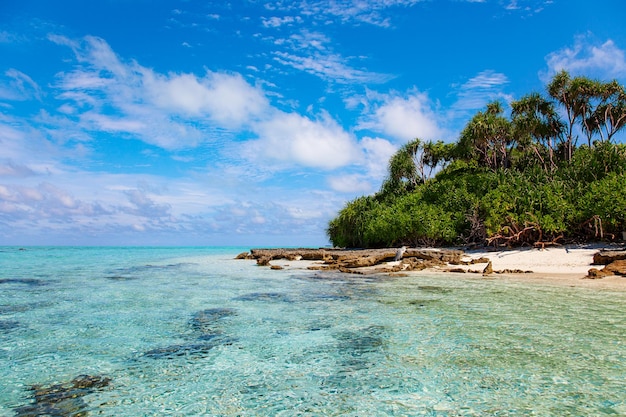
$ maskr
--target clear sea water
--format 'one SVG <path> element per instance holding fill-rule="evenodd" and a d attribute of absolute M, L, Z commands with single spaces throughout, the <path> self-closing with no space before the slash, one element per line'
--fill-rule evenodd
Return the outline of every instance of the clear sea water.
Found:
<path fill-rule="evenodd" d="M 67 385 L 78 375 L 106 376 L 112 380 L 108 386 L 82 393 L 74 415 L 69 410 L 55 415 L 130 416 L 610 416 L 626 415 L 626 291 L 532 284 L 460 276 L 380 277 L 336 274 L 299 270 L 274 271 L 250 261 L 234 260 L 234 255 L 249 248 L 114 248 L 0 247 L 0 416 L 18 415 L 25 405 L 37 410 L 31 386 Z"/>

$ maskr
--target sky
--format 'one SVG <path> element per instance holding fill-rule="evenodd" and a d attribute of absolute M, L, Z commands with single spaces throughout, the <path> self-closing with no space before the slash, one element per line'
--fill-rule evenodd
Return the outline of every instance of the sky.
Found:
<path fill-rule="evenodd" d="M 532 92 L 545 92 L 545 85 L 558 70 L 626 84 L 626 2 L 622 0 L 263 0 L 222 1 L 167 0 L 0 0 L 0 245 L 128 245 L 327 246 L 326 226 L 349 200 L 378 191 L 385 176 L 389 156 L 410 139 L 454 141 L 471 117 L 495 99 L 506 104 Z"/>

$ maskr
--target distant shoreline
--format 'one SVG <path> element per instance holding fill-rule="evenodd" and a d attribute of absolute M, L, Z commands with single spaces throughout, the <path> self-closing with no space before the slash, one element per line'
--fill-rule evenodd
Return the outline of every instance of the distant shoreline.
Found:
<path fill-rule="evenodd" d="M 426 274 L 453 274 L 466 277 L 509 280 L 571 286 L 603 288 L 626 289 L 626 275 L 612 275 L 594 279 L 587 277 L 591 268 L 602 269 L 604 265 L 594 265 L 594 255 L 602 251 L 612 253 L 625 252 L 625 245 L 590 244 L 554 246 L 541 249 L 533 248 L 524 248 L 495 250 L 486 248 L 465 251 L 451 248 L 408 248 L 400 261 L 392 260 L 397 248 L 377 249 L 358 249 L 354 250 L 325 248 L 313 249 L 278 248 L 270 249 L 252 249 L 249 255 L 240 254 L 240 259 L 257 259 L 257 264 L 275 269 L 292 269 L 333 270 L 358 274 L 386 274 L 390 276 L 418 276 Z M 484 273 L 488 265 L 492 273 Z"/>

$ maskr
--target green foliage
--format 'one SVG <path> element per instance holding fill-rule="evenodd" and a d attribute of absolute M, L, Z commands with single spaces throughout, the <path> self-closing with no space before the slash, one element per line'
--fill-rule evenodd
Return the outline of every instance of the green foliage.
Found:
<path fill-rule="evenodd" d="M 401 147 L 389 162 L 389 174 L 378 193 L 350 201 L 329 224 L 328 234 L 335 247 L 377 247 L 402 245 L 466 244 L 470 242 L 515 245 L 560 239 L 590 239 L 620 236 L 626 225 L 626 145 L 611 143 L 611 137 L 626 124 L 626 95 L 623 87 L 615 82 L 604 83 L 581 77 L 572 78 L 565 72 L 558 73 L 547 87 L 549 98 L 533 93 L 511 104 L 511 118 L 507 120 L 501 105 L 495 102 L 472 118 L 456 143 L 426 142 L 416 139 Z M 584 132 L 588 144 L 577 147 L 575 132 Z M 557 105 L 568 119 L 560 120 Z M 431 173 L 438 170 L 437 175 L 431 179 Z"/>

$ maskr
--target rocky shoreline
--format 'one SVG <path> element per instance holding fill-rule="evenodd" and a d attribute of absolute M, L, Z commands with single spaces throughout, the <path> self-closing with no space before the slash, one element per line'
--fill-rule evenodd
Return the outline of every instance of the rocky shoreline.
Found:
<path fill-rule="evenodd" d="M 494 269 L 489 252 L 469 253 L 457 249 L 417 248 L 349 249 L 323 248 L 312 249 L 308 248 L 258 248 L 237 255 L 237 259 L 255 260 L 258 266 L 267 266 L 273 269 L 284 269 L 280 264 L 271 261 L 311 261 L 306 268 L 310 270 L 329 271 L 357 274 L 377 274 L 384 273 L 395 274 L 423 270 L 453 273 L 468 273 L 481 274 L 485 276 L 493 274 L 530 274 L 536 271 L 513 268 Z M 599 249 L 588 266 L 603 265 L 602 269 L 590 268 L 585 278 L 596 279 L 614 275 L 626 277 L 626 249 Z M 500 256 L 507 251 L 499 251 Z"/>

